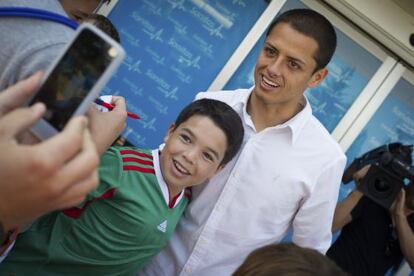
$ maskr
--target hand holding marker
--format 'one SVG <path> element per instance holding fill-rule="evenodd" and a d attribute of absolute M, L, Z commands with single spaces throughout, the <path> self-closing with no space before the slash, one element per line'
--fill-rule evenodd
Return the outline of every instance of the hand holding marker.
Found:
<path fill-rule="evenodd" d="M 95 104 L 97 104 L 100 111 L 105 112 L 112 110 L 114 107 L 113 105 L 108 102 L 111 102 L 112 96 L 101 96 L 95 100 Z M 140 117 L 138 115 L 131 112 L 127 112 L 127 115 L 132 118 L 135 119 L 140 119 Z M 105 108 L 100 108 L 100 107 L 104 107 Z"/>

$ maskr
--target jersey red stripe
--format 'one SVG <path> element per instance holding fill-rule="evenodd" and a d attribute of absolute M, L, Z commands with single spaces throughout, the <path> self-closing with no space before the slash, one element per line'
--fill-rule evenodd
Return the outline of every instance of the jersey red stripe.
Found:
<path fill-rule="evenodd" d="M 124 157 L 122 158 L 123 162 L 135 162 L 140 164 L 154 166 L 153 162 L 148 160 L 145 160 L 133 157 Z"/>
<path fill-rule="evenodd" d="M 181 194 L 180 192 L 179 194 L 178 194 L 173 198 L 171 199 L 168 205 L 168 206 L 171 210 L 172 207 L 173 209 L 178 198 Z"/>
<path fill-rule="evenodd" d="M 120 151 L 121 155 L 128 154 L 136 155 L 142 157 L 148 158 L 152 160 L 153 159 L 152 155 L 147 154 L 132 150 L 122 150 Z"/>
<path fill-rule="evenodd" d="M 134 170 L 132 171 L 137 171 L 145 173 L 150 173 L 155 174 L 155 170 L 152 168 L 145 168 L 137 166 L 131 165 L 124 165 L 123 168 L 125 171 Z"/>
<path fill-rule="evenodd" d="M 184 197 L 190 199 L 191 199 L 192 193 L 192 187 L 187 187 L 184 192 Z"/>
<path fill-rule="evenodd" d="M 98 197 L 94 198 L 91 199 L 86 202 L 83 207 L 79 208 L 78 207 L 74 207 L 64 210 L 63 211 L 64 214 L 69 217 L 77 219 L 78 218 L 79 218 L 86 209 L 88 205 L 94 201 L 104 199 L 106 199 L 110 197 L 115 193 L 116 189 L 117 188 L 114 188 L 107 190 L 105 193 Z"/>

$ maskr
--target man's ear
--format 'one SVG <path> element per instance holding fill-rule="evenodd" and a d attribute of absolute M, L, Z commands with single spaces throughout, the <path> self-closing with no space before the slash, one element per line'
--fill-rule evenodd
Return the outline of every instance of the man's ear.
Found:
<path fill-rule="evenodd" d="M 309 82 L 308 83 L 308 87 L 311 88 L 318 86 L 325 78 L 328 74 L 328 70 L 327 68 L 324 68 L 320 69 L 313 74 Z"/>
<path fill-rule="evenodd" d="M 168 130 L 164 138 L 164 143 L 166 143 L 168 139 L 175 129 L 176 127 L 174 123 L 172 123 L 168 129 Z"/>

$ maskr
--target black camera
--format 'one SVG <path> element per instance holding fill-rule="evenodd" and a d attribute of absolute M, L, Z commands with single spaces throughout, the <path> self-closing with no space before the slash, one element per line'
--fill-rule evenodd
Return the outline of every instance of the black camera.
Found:
<path fill-rule="evenodd" d="M 353 174 L 363 167 L 370 164 L 371 166 L 366 175 L 361 180 L 358 189 L 365 195 L 374 201 L 387 209 L 391 206 L 401 189 L 405 185 L 405 181 L 411 181 L 410 186 L 414 181 L 414 167 L 411 166 L 412 162 L 412 157 L 413 145 L 404 145 L 400 143 L 394 143 L 381 146 L 370 151 L 355 159 L 345 171 L 342 180 L 345 185 L 353 179 Z"/>

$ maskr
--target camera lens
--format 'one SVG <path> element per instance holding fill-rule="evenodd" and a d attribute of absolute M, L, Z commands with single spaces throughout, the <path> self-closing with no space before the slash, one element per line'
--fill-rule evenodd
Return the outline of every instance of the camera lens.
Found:
<path fill-rule="evenodd" d="M 377 192 L 380 193 L 387 193 L 390 189 L 391 188 L 387 181 L 384 181 L 384 179 L 379 178 L 375 180 L 374 186 Z"/>

